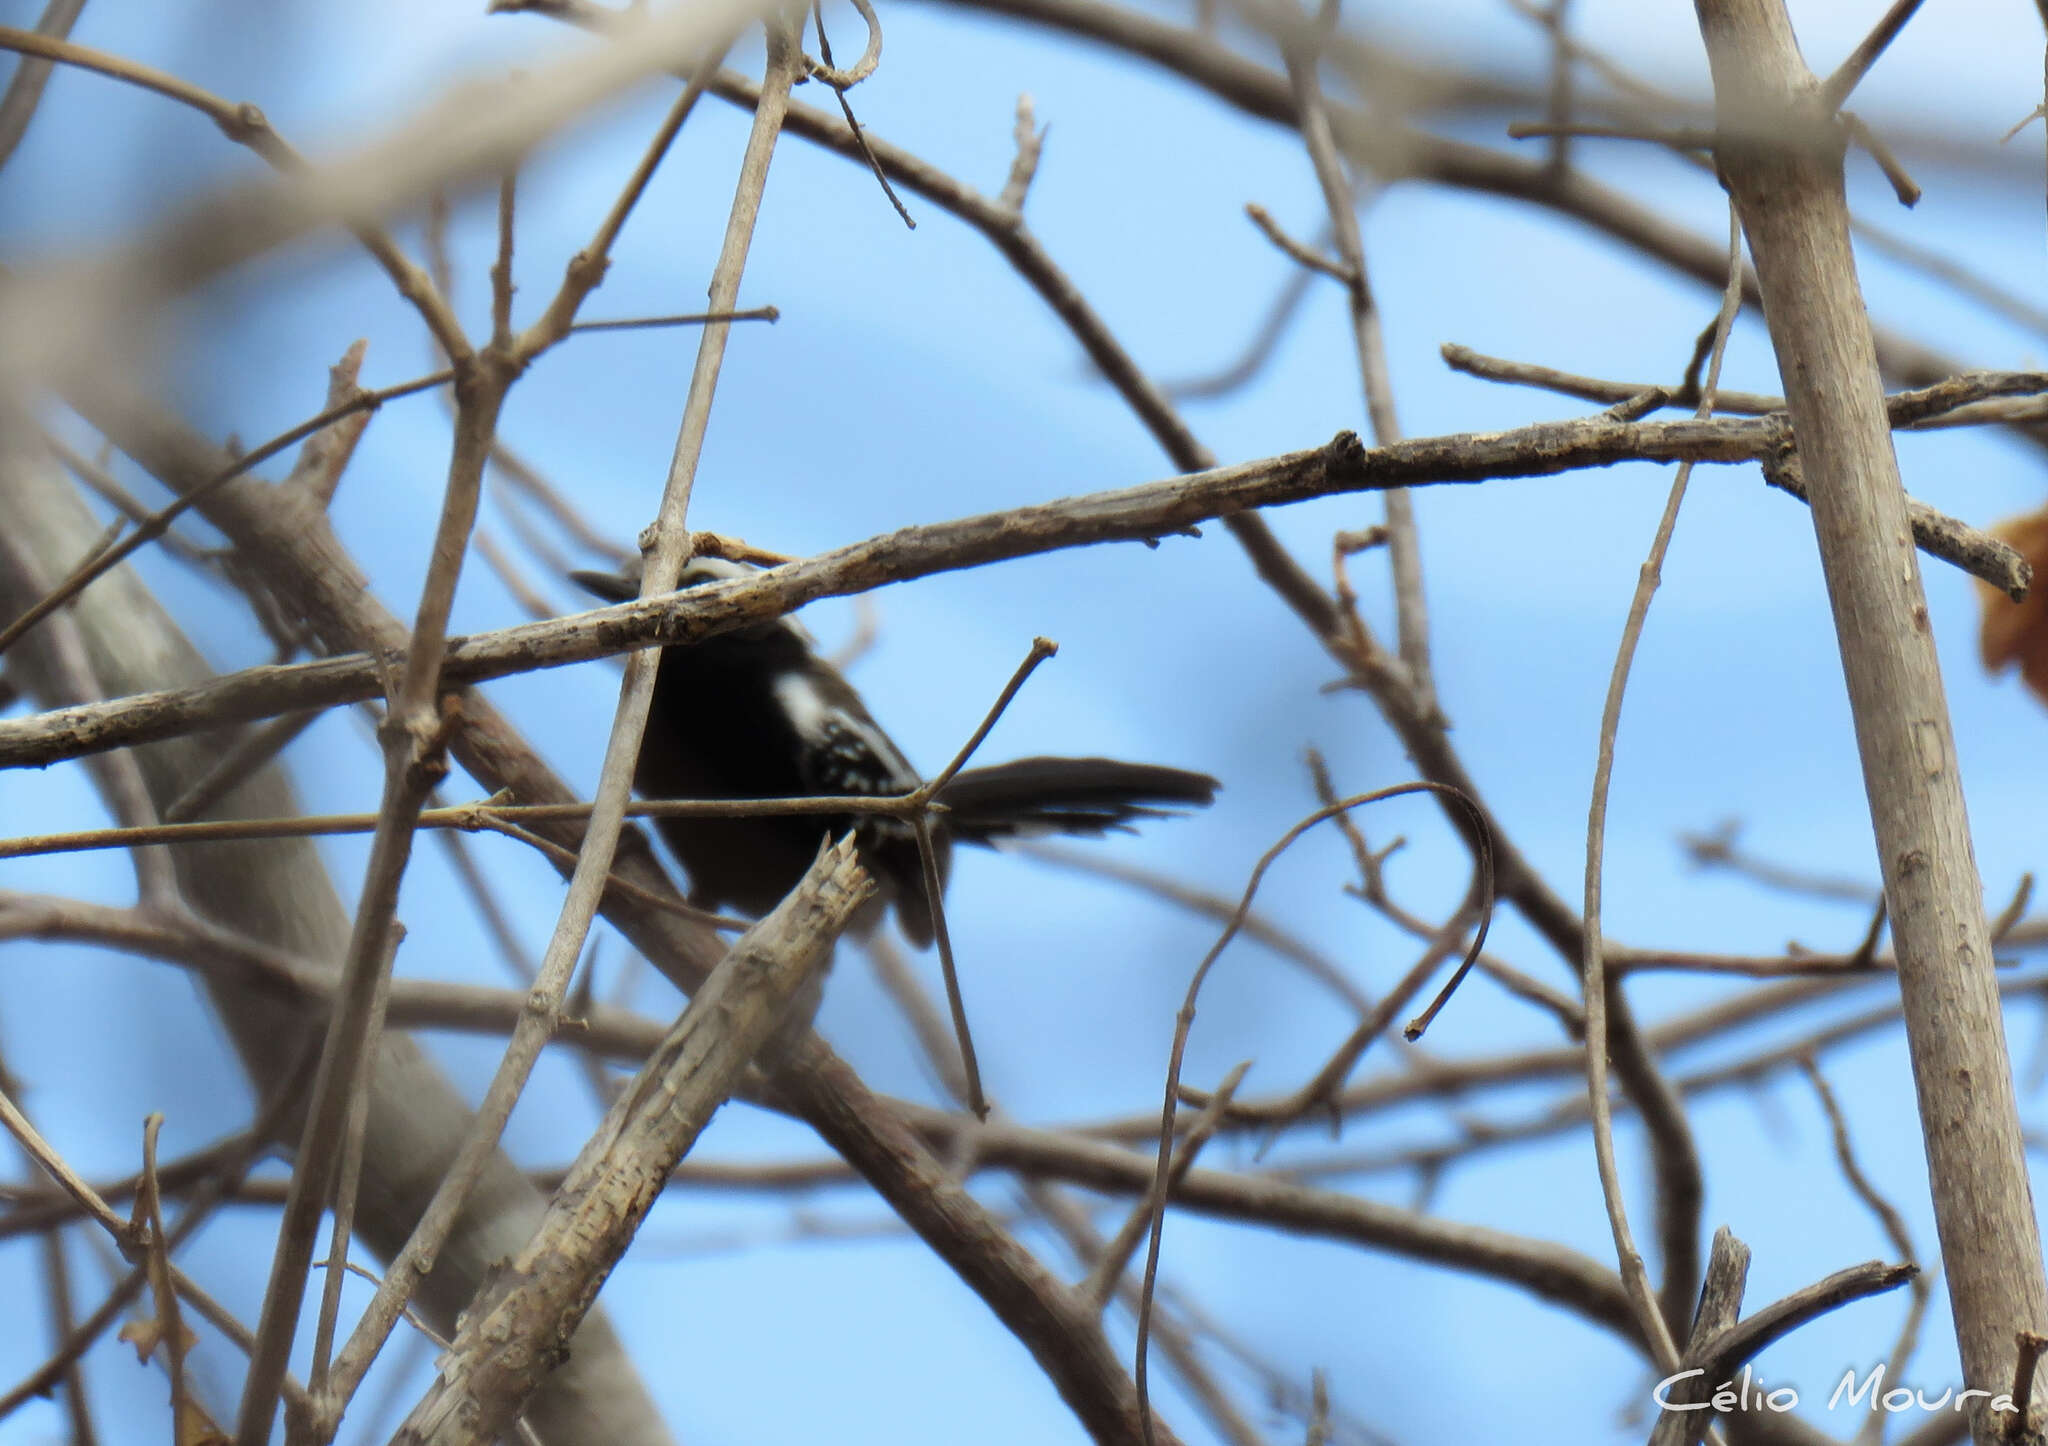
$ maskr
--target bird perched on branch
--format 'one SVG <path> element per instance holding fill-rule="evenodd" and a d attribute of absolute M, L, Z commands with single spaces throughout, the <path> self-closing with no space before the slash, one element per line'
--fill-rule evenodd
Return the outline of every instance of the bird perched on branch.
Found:
<path fill-rule="evenodd" d="M 663 650 L 635 779 L 637 791 L 651 799 L 756 799 L 834 795 L 887 797 L 911 793 L 923 781 L 839 672 L 815 653 L 807 633 L 791 619 L 780 618 Z M 909 822 L 876 814 L 658 818 L 656 825 L 690 877 L 692 903 L 715 910 L 730 905 L 756 917 L 770 911 L 813 863 L 822 834 L 857 830 L 863 863 L 878 881 L 882 902 L 893 902 L 904 935 L 921 948 L 932 941 L 933 926 L 915 834 Z M 933 844 L 942 882 L 954 840 L 986 845 L 1026 834 L 1098 835 L 1180 807 L 1207 806 L 1219 784 L 1207 774 L 1098 758 L 1036 757 L 959 771 L 935 797 L 947 810 L 933 815 Z M 606 601 L 630 601 L 640 592 L 638 563 L 628 573 L 573 572 L 573 580 Z M 680 588 L 752 575 L 754 568 L 703 556 L 686 564 Z"/>

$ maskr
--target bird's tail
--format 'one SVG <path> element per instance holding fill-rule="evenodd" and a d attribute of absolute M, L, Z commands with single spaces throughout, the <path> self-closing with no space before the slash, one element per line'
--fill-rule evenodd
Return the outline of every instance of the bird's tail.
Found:
<path fill-rule="evenodd" d="M 935 797 L 949 809 L 948 825 L 954 837 L 986 845 L 1008 837 L 1050 833 L 1096 835 L 1130 826 L 1137 819 L 1166 816 L 1185 808 L 1209 806 L 1220 784 L 1208 775 L 1164 766 L 1137 764 L 1102 758 L 1031 757 L 1003 764 L 961 770 Z"/>

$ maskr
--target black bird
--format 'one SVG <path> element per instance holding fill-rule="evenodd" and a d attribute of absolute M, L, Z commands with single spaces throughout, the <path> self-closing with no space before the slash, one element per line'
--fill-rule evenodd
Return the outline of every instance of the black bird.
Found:
<path fill-rule="evenodd" d="M 895 796 L 913 791 L 923 781 L 839 672 L 814 652 L 808 634 L 790 618 L 780 618 L 663 651 L 635 778 L 637 791 L 651 799 L 757 799 L 827 795 Z M 793 887 L 815 858 L 822 834 L 857 829 L 863 862 L 877 880 L 883 902 L 893 901 L 904 935 L 921 948 L 931 942 L 933 929 L 914 832 L 899 819 L 852 814 L 836 816 L 662 817 L 656 825 L 690 877 L 693 904 L 763 916 Z M 1170 811 L 1157 805 L 1207 806 L 1219 784 L 1204 773 L 1097 758 L 1037 757 L 959 772 L 936 797 L 949 811 L 935 816 L 934 839 L 941 881 L 947 876 L 952 840 L 990 845 L 1003 838 L 1038 833 L 1097 835 Z M 638 564 L 627 574 L 575 572 L 572 579 L 607 602 L 632 600 L 639 592 Z M 752 575 L 753 569 L 718 558 L 698 557 L 685 565 L 680 588 Z"/>

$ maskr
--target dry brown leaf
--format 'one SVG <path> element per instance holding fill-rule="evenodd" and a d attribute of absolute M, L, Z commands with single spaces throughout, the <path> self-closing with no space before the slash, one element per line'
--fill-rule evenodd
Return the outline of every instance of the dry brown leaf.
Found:
<path fill-rule="evenodd" d="M 176 1446 L 230 1446 L 231 1439 L 208 1414 L 188 1395 L 183 1404 L 175 1435 Z"/>
<path fill-rule="evenodd" d="M 2048 704 L 2048 590 L 2034 592 L 2024 602 L 2015 603 L 2004 593 L 1980 581 L 1977 585 L 1981 607 L 1980 656 L 1987 671 L 1996 675 L 2016 663 L 2028 688 L 2043 702 Z M 2048 576 L 2048 506 L 2038 511 L 2008 519 L 1992 529 L 1993 534 L 2017 549 L 2039 576 Z"/>
<path fill-rule="evenodd" d="M 159 1324 L 155 1319 L 137 1318 L 125 1322 L 117 1333 L 117 1339 L 130 1344 L 136 1349 L 140 1363 L 147 1364 L 163 1338 Z"/>
<path fill-rule="evenodd" d="M 163 1321 L 155 1317 L 139 1317 L 128 1320 L 117 1332 L 117 1339 L 130 1344 L 136 1349 L 140 1362 L 146 1364 L 164 1341 Z M 189 1351 L 197 1345 L 197 1338 L 192 1329 L 181 1324 L 183 1349 Z"/>

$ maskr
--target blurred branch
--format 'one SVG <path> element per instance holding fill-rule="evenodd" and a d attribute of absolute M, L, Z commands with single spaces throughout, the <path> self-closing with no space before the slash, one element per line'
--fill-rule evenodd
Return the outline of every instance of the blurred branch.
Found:
<path fill-rule="evenodd" d="M 4 168 L 19 146 L 38 108 L 55 62 L 43 57 L 25 57 L 18 65 L 0 102 L 0 168 Z M 61 41 L 67 38 L 84 6 L 84 0 L 48 0 L 34 32 L 45 40 Z"/>
<path fill-rule="evenodd" d="M 194 203 L 92 260 L 47 266 L 0 281 L 0 329 L 16 339 L 12 362 L 25 371 L 61 375 L 101 353 L 112 336 L 146 310 L 221 273 L 329 224 L 355 227 L 444 189 L 486 178 L 494 182 L 523 155 L 575 116 L 709 46 L 757 12 L 757 0 L 720 0 L 716 4 L 622 20 L 613 43 L 509 82 L 474 84 L 441 97 L 422 115 L 329 164 L 300 168 L 253 106 L 235 106 L 148 67 L 14 29 L 0 29 L 0 46 L 99 69 L 212 114 L 228 133 L 293 169 L 269 184 L 241 184 Z M 417 306 L 452 358 L 467 349 L 426 273 L 365 237 L 404 295 Z"/>
<path fill-rule="evenodd" d="M 347 920 L 310 842 L 217 843 L 171 852 L 180 891 L 191 910 L 212 924 L 300 958 L 319 960 L 329 980 L 347 935 Z M 370 1079 L 365 1177 L 375 1183 L 356 1219 L 362 1238 L 379 1253 L 396 1249 L 424 1199 L 421 1184 L 436 1179 L 468 1113 L 460 1097 L 410 1039 L 386 1036 L 378 1046 Z M 208 676 L 207 665 L 128 569 L 116 568 L 69 608 L 90 651 L 94 673 L 112 693 L 186 686 Z M 303 1109 L 309 1038 L 317 1039 L 317 1022 L 288 1000 L 201 973 L 199 981 L 264 1102 L 261 1126 L 270 1141 L 293 1134 Z M 575 1359 L 536 1405 L 536 1419 L 547 1422 L 604 1420 L 606 1438 L 626 1446 L 663 1446 L 668 1436 L 606 1320 L 596 1316 L 584 1324 Z M 11 534 L 38 558 L 77 556 L 99 530 L 81 499 L 50 471 L 32 436 L 0 412 L 0 491 Z M 532 1188 L 508 1159 L 494 1161 L 489 1204 L 472 1213 L 429 1284 L 423 1304 L 439 1320 L 451 1322 L 489 1262 L 516 1249 L 539 1205 Z M 151 798 L 160 806 L 179 796 L 215 766 L 227 739 L 177 739 L 136 753 Z M 281 817 L 296 811 L 296 799 L 280 771 L 259 768 L 214 807 L 217 817 L 249 812 Z M 44 636 L 36 633 L 9 657 L 10 671 L 52 708 L 70 703 L 43 664 Z M 45 578 L 22 578 L 0 566 L 0 601 L 13 608 L 40 594 Z M 88 1342 L 120 1308 L 118 1303 L 81 1321 L 79 1336 Z M 197 477 L 216 475 L 225 460 L 210 448 Z M 189 1229 L 205 1215 L 188 1210 Z"/>

